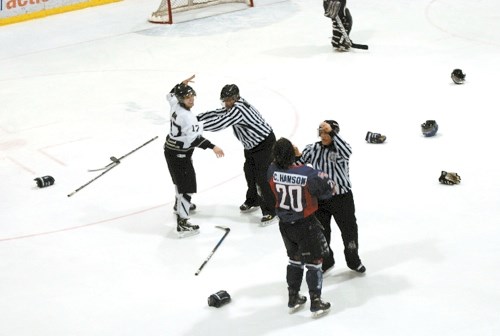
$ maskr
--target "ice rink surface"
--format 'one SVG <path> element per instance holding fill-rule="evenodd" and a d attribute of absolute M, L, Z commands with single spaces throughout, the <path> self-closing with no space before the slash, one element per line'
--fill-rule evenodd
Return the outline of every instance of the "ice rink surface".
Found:
<path fill-rule="evenodd" d="M 369 51 L 334 52 L 330 44 L 331 21 L 324 17 L 321 0 L 257 1 L 255 7 L 191 21 L 185 13 L 175 25 L 153 25 L 146 20 L 160 0 L 125 0 L 121 2 L 7 26 L 0 27 L 0 336 L 273 335 L 499 335 L 500 282 L 500 187 L 498 159 L 498 80 L 500 73 L 500 2 L 492 0 L 347 1 L 354 20 L 351 39 L 370 46 Z M 314 321 L 307 309 L 289 316 L 285 275 L 287 258 L 277 225 L 259 227 L 260 213 L 240 214 L 238 208 L 244 200 L 243 149 L 230 130 L 204 135 L 225 150 L 226 156 L 218 160 L 211 151 L 196 150 L 194 155 L 199 191 L 192 199 L 199 206 L 191 221 L 201 226 L 201 235 L 184 239 L 175 237 L 174 192 L 163 154 L 163 141 L 169 129 L 169 108 L 164 96 L 174 85 L 194 73 L 197 98 L 193 112 L 200 113 L 220 106 L 219 95 L 222 85 L 236 82 L 245 98 L 256 107 L 273 127 L 277 137 L 288 137 L 300 148 L 318 140 L 316 128 L 325 118 L 339 121 L 341 135 L 352 145 L 351 174 L 359 228 L 360 255 L 368 271 L 362 277 L 346 268 L 339 231 L 334 230 L 332 246 L 336 255 L 336 268 L 324 278 L 323 297 L 334 305 L 329 315 Z M 121 164 L 71 197 L 66 196 L 99 174 L 86 171 L 110 164 L 110 156 L 121 157 L 157 135 L 157 139 L 124 159 Z M 207 296 L 222 289 L 228 291 L 233 302 L 219 309 L 207 306 Z M 223 235 L 216 225 L 227 226 L 232 230 L 198 277 L 193 275 Z M 442 170 L 457 172 L 462 178 L 462 184 L 448 187 L 437 182 Z M 440 126 L 436 137 L 424 138 L 419 125 L 427 119 L 435 119 Z M 363 140 L 367 131 L 383 133 L 388 141 L 378 146 Z M 455 67 L 467 73 L 465 85 L 453 85 L 449 75 Z M 47 175 L 55 177 L 55 185 L 40 190 L 32 179 Z"/>

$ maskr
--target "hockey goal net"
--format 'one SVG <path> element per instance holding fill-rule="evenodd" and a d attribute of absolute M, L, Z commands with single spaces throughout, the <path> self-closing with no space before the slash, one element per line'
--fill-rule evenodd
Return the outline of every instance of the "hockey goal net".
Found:
<path fill-rule="evenodd" d="M 248 5 L 249 7 L 253 7 L 253 0 L 161 0 L 159 7 L 156 11 L 151 14 L 149 21 L 153 23 L 172 24 L 173 22 L 173 14 L 179 12 L 192 10 L 210 6 L 226 4 L 237 3 L 242 3 Z"/>

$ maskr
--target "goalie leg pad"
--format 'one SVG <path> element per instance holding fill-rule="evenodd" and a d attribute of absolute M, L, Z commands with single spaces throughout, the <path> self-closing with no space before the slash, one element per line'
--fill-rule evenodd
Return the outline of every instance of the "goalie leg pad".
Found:
<path fill-rule="evenodd" d="M 328 0 L 326 1 L 324 1 L 324 7 L 325 11 L 324 16 L 329 18 L 334 19 L 338 14 L 341 7 L 341 5 L 340 1 Z"/>

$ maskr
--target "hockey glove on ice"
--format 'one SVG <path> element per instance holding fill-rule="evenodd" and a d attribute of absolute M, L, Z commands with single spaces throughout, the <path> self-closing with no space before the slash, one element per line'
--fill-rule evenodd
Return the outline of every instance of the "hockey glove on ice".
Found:
<path fill-rule="evenodd" d="M 378 144 L 382 143 L 386 140 L 386 136 L 379 133 L 373 133 L 369 131 L 368 131 L 366 135 L 365 140 L 369 143 L 373 143 Z"/>
<path fill-rule="evenodd" d="M 443 171 L 442 170 L 441 175 L 439 178 L 439 182 L 443 184 L 450 185 L 460 184 L 461 180 L 460 176 L 457 173 L 453 172 L 449 172 Z"/>

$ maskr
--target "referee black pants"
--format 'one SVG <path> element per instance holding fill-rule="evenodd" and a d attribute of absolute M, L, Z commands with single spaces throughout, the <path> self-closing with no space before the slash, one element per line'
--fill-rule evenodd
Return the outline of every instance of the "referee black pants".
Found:
<path fill-rule="evenodd" d="M 319 206 L 316 213 L 316 217 L 324 227 L 324 234 L 329 246 L 331 242 L 331 218 L 333 217 L 340 230 L 344 246 L 344 253 L 347 266 L 352 269 L 356 269 L 361 263 L 358 252 L 358 227 L 355 215 L 355 206 L 352 191 L 346 192 L 348 193 L 336 195 L 327 200 L 319 201 Z M 325 270 L 333 266 L 335 262 L 333 252 L 330 246 L 330 252 L 323 262 L 323 269 Z"/>
<path fill-rule="evenodd" d="M 245 160 L 243 168 L 247 184 L 246 198 L 245 203 L 252 205 L 259 205 L 261 209 L 263 216 L 268 215 L 275 216 L 275 202 L 274 195 L 267 180 L 267 171 L 272 161 L 272 149 L 276 141 L 275 135 L 272 131 L 267 138 L 254 148 L 249 150 L 244 150 L 244 154 Z"/>

